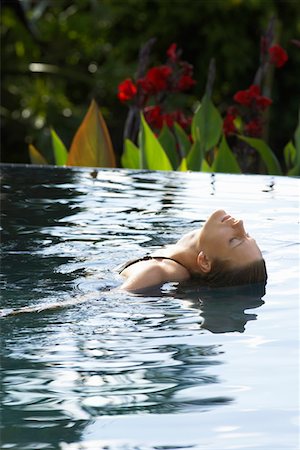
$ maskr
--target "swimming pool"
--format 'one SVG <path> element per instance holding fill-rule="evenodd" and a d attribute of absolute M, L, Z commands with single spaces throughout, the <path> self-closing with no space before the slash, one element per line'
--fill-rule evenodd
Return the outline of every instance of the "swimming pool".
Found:
<path fill-rule="evenodd" d="M 236 449 L 281 450 L 298 448 L 299 326 L 299 179 L 265 176 L 111 170 L 103 170 L 13 166 L 2 166 L 2 317 L 0 321 L 3 343 L 1 347 L 2 375 L 2 448 L 82 450 L 91 449 L 194 449 L 217 450 Z M 160 292 L 147 296 L 135 296 L 113 290 L 121 281 L 113 269 L 117 264 L 172 242 L 191 229 L 201 226 L 209 214 L 219 207 L 238 217 L 243 217 L 248 232 L 254 235 L 263 251 L 269 274 L 266 295 L 222 290 L 212 291 L 169 283 Z M 21 314 L 11 314 L 21 307 Z"/>

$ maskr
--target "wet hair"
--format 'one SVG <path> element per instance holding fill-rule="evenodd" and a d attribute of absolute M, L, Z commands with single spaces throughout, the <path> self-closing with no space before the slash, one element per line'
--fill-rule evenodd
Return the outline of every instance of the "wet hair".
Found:
<path fill-rule="evenodd" d="M 213 263 L 210 272 L 196 276 L 198 277 L 204 285 L 212 287 L 237 286 L 254 284 L 261 283 L 266 283 L 267 279 L 267 273 L 265 260 L 261 259 L 244 266 L 235 268 L 229 268 L 224 261 L 216 259 Z"/>

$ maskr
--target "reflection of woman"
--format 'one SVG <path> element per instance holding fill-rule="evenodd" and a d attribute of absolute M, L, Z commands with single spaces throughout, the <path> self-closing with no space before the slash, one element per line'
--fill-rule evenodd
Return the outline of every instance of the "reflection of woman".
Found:
<path fill-rule="evenodd" d="M 182 298 L 190 303 L 193 308 L 200 309 L 203 320 L 201 327 L 206 329 L 214 333 L 237 332 L 244 332 L 246 323 L 251 320 L 256 320 L 257 315 L 246 311 L 257 308 L 264 304 L 262 298 L 265 294 L 265 284 L 263 283 L 252 285 L 215 289 L 207 287 L 195 287 L 190 282 L 189 285 L 179 287 L 176 291 L 176 298 Z"/>
<path fill-rule="evenodd" d="M 223 210 L 217 210 L 209 217 L 202 229 L 195 230 L 185 235 L 173 245 L 168 246 L 148 256 L 128 262 L 118 269 L 120 274 L 125 278 L 122 289 L 135 292 L 172 281 L 183 281 L 197 277 L 200 283 L 212 286 L 220 286 L 241 285 L 254 283 L 265 282 L 267 278 L 265 263 L 260 250 L 254 239 L 247 234 L 241 220 L 236 220 Z"/>

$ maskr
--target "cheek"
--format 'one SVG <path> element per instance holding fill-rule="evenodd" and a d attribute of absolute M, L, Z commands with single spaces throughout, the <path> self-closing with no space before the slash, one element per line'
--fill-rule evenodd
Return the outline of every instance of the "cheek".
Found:
<path fill-rule="evenodd" d="M 219 226 L 211 226 L 207 231 L 205 234 L 205 239 L 211 243 L 217 244 L 216 243 L 220 244 L 224 244 L 226 242 L 228 233 L 226 229 L 218 227 Z"/>
<path fill-rule="evenodd" d="M 224 247 L 225 238 L 224 233 L 223 233 L 219 231 L 221 230 L 216 227 L 210 227 L 209 229 L 205 230 L 204 230 L 202 242 L 203 244 L 204 250 L 214 250 L 220 247 Z"/>
<path fill-rule="evenodd" d="M 212 258 L 227 258 L 229 249 L 228 244 L 228 238 L 226 234 L 227 233 L 221 233 L 220 231 L 213 234 L 211 234 L 209 239 L 208 239 L 206 244 L 207 252 Z"/>

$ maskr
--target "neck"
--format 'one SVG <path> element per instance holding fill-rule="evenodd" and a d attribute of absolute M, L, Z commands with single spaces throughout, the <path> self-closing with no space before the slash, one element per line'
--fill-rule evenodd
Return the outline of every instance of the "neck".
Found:
<path fill-rule="evenodd" d="M 199 268 L 197 262 L 197 258 L 200 251 L 199 240 L 199 231 L 197 230 L 189 233 L 183 236 L 176 244 L 167 246 L 162 251 L 158 251 L 154 253 L 173 258 L 178 262 L 184 266 L 191 274 L 199 272 Z"/>

